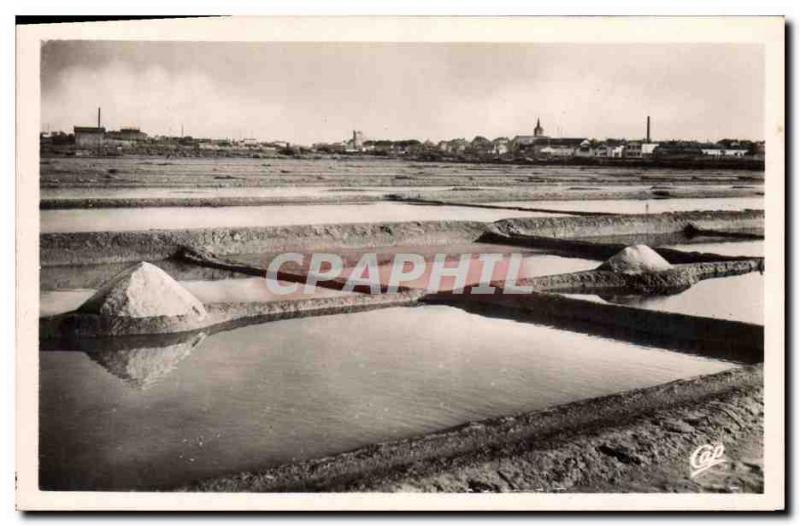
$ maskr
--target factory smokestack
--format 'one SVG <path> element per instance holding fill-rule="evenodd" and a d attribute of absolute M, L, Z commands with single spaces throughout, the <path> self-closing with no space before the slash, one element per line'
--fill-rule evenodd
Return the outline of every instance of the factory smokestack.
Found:
<path fill-rule="evenodd" d="M 649 143 L 651 142 L 650 123 L 650 116 L 647 116 L 646 136 L 646 142 Z"/>
<path fill-rule="evenodd" d="M 101 109 L 102 108 L 98 107 L 97 116 L 97 128 L 100 128 L 101 126 Z"/>

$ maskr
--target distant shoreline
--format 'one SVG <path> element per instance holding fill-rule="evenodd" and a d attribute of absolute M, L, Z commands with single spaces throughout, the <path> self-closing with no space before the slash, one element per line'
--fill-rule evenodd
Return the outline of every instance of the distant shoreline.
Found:
<path fill-rule="evenodd" d="M 334 154 L 317 152 L 301 153 L 287 155 L 245 150 L 208 151 L 204 150 L 183 149 L 168 152 L 164 151 L 100 152 L 90 152 L 78 150 L 43 151 L 39 154 L 41 159 L 70 157 L 89 158 L 135 158 L 140 157 L 174 159 L 189 158 L 243 158 L 266 159 L 331 160 L 393 160 L 415 162 L 428 162 L 462 164 L 489 164 L 531 166 L 583 166 L 606 167 L 687 169 L 693 170 L 716 169 L 759 171 L 765 171 L 765 159 L 746 157 L 732 157 L 728 158 L 710 157 L 666 158 L 622 158 L 588 157 L 550 158 L 459 156 L 430 154 L 388 155 L 357 153 L 340 153 Z"/>

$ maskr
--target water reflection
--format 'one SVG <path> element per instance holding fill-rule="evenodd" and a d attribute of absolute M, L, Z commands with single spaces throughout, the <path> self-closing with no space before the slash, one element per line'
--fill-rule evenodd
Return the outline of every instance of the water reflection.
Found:
<path fill-rule="evenodd" d="M 121 379 L 128 385 L 141 390 L 148 389 L 161 379 L 169 374 L 204 340 L 206 334 L 202 333 L 194 337 L 190 341 L 164 347 L 148 348 L 139 348 L 124 350 L 102 350 L 95 352 L 87 353 L 90 358 L 115 376 Z"/>
<path fill-rule="evenodd" d="M 204 331 L 178 334 L 105 338 L 89 338 L 66 340 L 45 340 L 40 345 L 41 350 L 71 350 L 83 353 L 112 375 L 122 380 L 124 384 L 139 390 L 147 390 L 169 375 L 203 342 L 207 335 Z"/>
<path fill-rule="evenodd" d="M 606 303 L 629 306 L 640 307 L 650 302 L 657 302 L 662 298 L 679 294 L 689 289 L 691 285 L 687 284 L 681 290 L 673 292 L 669 294 L 644 295 L 628 294 L 619 294 L 599 293 L 597 296 Z"/>

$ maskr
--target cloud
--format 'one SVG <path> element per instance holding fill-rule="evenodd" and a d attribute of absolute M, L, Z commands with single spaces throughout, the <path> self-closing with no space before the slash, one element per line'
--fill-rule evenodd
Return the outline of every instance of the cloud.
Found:
<path fill-rule="evenodd" d="M 483 135 L 491 137 L 529 133 L 538 115 L 548 133 L 592 137 L 642 137 L 646 115 L 652 115 L 655 138 L 762 138 L 764 107 L 763 51 L 759 46 L 719 44 L 673 45 L 288 43 L 99 42 L 48 42 L 43 49 L 42 125 L 52 130 L 94 123 L 97 105 L 103 107 L 104 122 L 111 128 L 133 124 L 152 134 L 179 133 L 182 122 L 188 135 L 228 137 L 251 136 L 305 143 L 342 140 L 354 129 L 362 129 L 367 137 L 437 139 Z"/>
<path fill-rule="evenodd" d="M 258 123 L 275 120 L 281 113 L 280 107 L 254 98 L 231 93 L 226 82 L 221 82 L 198 71 L 171 72 L 156 64 L 140 71 L 118 60 L 98 69 L 81 66 L 65 68 L 59 75 L 58 87 L 42 100 L 43 121 L 53 129 L 71 129 L 72 125 L 94 125 L 97 107 L 103 107 L 103 125 L 114 129 L 124 126 L 136 126 L 142 129 L 178 134 L 182 124 L 187 135 L 208 136 L 249 134 Z"/>

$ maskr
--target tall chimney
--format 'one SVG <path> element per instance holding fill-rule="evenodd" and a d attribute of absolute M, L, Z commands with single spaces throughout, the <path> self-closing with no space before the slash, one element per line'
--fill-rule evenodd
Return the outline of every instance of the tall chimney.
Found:
<path fill-rule="evenodd" d="M 100 128 L 101 126 L 101 109 L 102 108 L 98 107 L 97 118 L 97 127 Z"/>
<path fill-rule="evenodd" d="M 650 117 L 648 114 L 647 119 L 647 127 L 646 138 L 646 142 L 649 143 L 651 142 L 650 125 Z"/>

